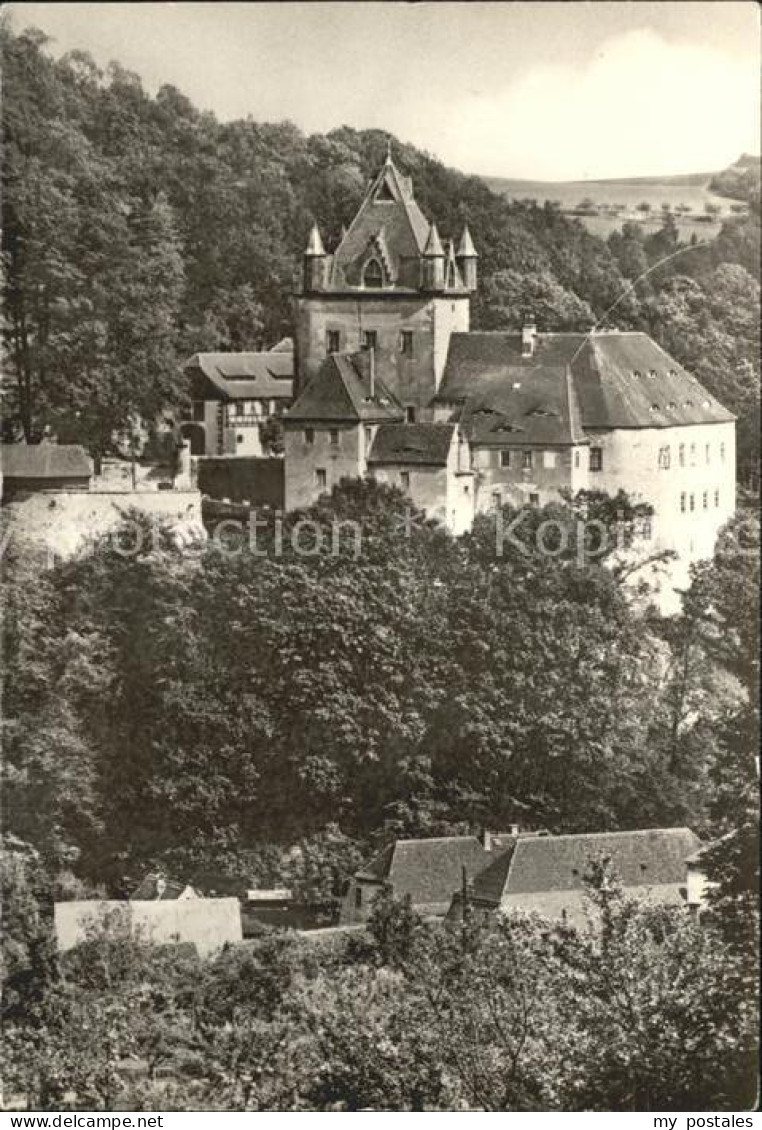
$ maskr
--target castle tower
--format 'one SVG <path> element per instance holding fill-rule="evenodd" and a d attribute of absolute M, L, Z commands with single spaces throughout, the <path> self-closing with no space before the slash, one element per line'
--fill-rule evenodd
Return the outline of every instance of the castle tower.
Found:
<path fill-rule="evenodd" d="M 317 373 L 329 354 L 373 348 L 379 378 L 406 409 L 408 419 L 424 420 L 433 418 L 429 406 L 441 380 L 451 333 L 469 330 L 470 291 L 462 276 L 458 251 L 447 257 L 437 227 L 424 215 L 416 201 L 411 180 L 398 169 L 388 149 L 385 159 L 371 180 L 360 207 L 331 255 L 326 253 L 318 228 L 313 228 L 304 257 L 302 284 L 294 296 L 296 396 Z M 468 235 L 466 257 L 476 255 Z"/>
<path fill-rule="evenodd" d="M 456 255 L 456 259 L 464 286 L 471 294 L 477 290 L 477 261 L 478 255 L 475 248 L 467 225 L 464 226 Z"/>

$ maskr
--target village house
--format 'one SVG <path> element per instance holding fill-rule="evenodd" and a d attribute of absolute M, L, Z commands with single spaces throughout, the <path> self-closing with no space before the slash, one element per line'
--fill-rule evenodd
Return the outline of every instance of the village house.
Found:
<path fill-rule="evenodd" d="M 295 299 L 294 405 L 286 415 L 286 509 L 308 506 L 343 477 L 372 476 L 400 487 L 455 532 L 467 527 L 473 514 L 503 506 L 540 506 L 581 490 L 628 494 L 633 501 L 653 507 L 649 550 L 675 552 L 684 564 L 712 555 L 717 533 L 735 510 L 735 419 L 699 382 L 644 333 L 597 329 L 584 333 L 553 333 L 528 323 L 518 332 L 470 332 L 470 299 L 477 289 L 477 251 L 465 225 L 455 241 L 443 241 L 436 225 L 425 217 L 414 199 L 413 186 L 388 156 L 372 180 L 356 216 L 331 254 L 316 227 L 310 233 Z M 328 410 L 341 366 L 357 368 L 361 350 L 370 356 L 368 365 L 379 391 L 368 389 L 367 366 L 360 377 L 368 420 L 355 410 L 345 421 Z M 459 453 L 449 475 L 416 472 L 431 434 L 416 429 L 430 423 L 450 425 Z M 376 427 L 393 422 L 397 430 L 384 432 L 373 454 Z M 374 417 L 374 395 L 388 401 L 381 419 Z"/>
<path fill-rule="evenodd" d="M 278 420 L 292 401 L 294 365 L 292 341 L 287 337 L 267 352 L 197 353 L 184 365 L 192 404 L 187 418 L 181 423 L 180 432 L 189 441 L 192 456 L 227 455 L 260 457 L 268 453 L 266 426 L 272 421 Z"/>
<path fill-rule="evenodd" d="M 461 882 L 464 870 L 469 879 L 474 878 L 502 847 L 509 837 L 488 834 L 481 838 L 472 835 L 418 839 L 400 839 L 389 844 L 351 878 L 340 910 L 340 924 L 344 926 L 365 921 L 371 912 L 374 899 L 385 889 L 398 899 L 409 897 L 413 908 L 419 913 L 434 916 L 444 916 L 450 906 L 454 889 Z"/>
<path fill-rule="evenodd" d="M 576 926 L 584 926 L 589 905 L 585 897 L 585 878 L 593 861 L 606 859 L 620 880 L 625 894 L 649 903 L 687 906 L 689 902 L 690 865 L 703 844 L 688 827 L 585 834 L 516 836 L 474 876 L 467 893 L 469 908 L 474 915 L 485 917 L 514 910 L 532 912 Z M 456 922 L 463 917 L 463 892 L 455 886 L 447 918 Z M 694 901 L 700 902 L 701 892 L 692 890 Z"/>

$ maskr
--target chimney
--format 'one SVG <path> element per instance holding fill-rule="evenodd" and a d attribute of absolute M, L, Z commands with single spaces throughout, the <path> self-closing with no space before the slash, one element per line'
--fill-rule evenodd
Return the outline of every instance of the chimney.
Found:
<path fill-rule="evenodd" d="M 479 839 L 485 851 L 490 852 L 492 851 L 492 833 L 486 829 L 482 829 Z"/>
<path fill-rule="evenodd" d="M 518 824 L 511 824 L 509 827 L 510 835 L 513 837 L 518 837 L 521 832 L 521 826 Z"/>
<path fill-rule="evenodd" d="M 522 357 L 530 357 L 534 355 L 535 345 L 537 334 L 536 324 L 533 322 L 526 322 L 522 329 Z"/>
<path fill-rule="evenodd" d="M 155 884 L 156 894 L 158 899 L 161 899 L 166 889 L 166 880 L 161 876 L 157 876 Z"/>

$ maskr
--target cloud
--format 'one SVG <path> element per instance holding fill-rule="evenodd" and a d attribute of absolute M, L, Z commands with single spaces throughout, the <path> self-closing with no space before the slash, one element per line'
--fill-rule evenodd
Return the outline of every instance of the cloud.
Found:
<path fill-rule="evenodd" d="M 635 30 L 606 41 L 586 68 L 537 64 L 497 94 L 484 91 L 469 96 L 453 109 L 446 127 L 439 131 L 441 148 L 449 160 L 470 171 L 543 179 L 571 179 L 698 172 L 724 167 L 744 151 L 758 151 L 759 109 L 759 79 L 754 61 L 744 63 L 707 47 L 669 43 L 650 30 Z"/>

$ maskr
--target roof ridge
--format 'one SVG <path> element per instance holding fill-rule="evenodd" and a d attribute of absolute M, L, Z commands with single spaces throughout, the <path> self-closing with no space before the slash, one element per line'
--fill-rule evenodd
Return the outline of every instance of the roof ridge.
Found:
<path fill-rule="evenodd" d="M 626 836 L 643 835 L 656 832 L 663 833 L 689 832 L 693 835 L 698 835 L 686 825 L 667 828 L 654 827 L 643 829 L 606 831 L 590 833 L 562 833 L 556 834 L 518 837 L 516 842 L 546 842 L 551 840 L 570 839 L 590 839 L 617 836 Z"/>
<path fill-rule="evenodd" d="M 393 841 L 394 845 L 415 843 L 450 842 L 458 840 L 474 840 L 479 842 L 478 837 L 474 834 L 463 834 L 465 835 L 453 836 L 427 837 L 398 838 Z"/>

